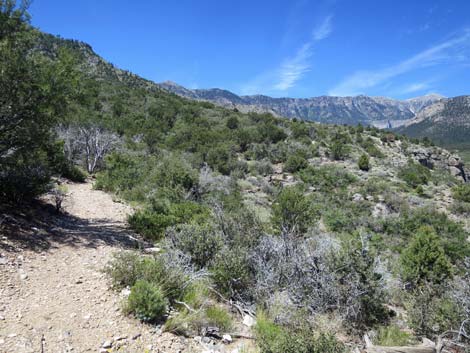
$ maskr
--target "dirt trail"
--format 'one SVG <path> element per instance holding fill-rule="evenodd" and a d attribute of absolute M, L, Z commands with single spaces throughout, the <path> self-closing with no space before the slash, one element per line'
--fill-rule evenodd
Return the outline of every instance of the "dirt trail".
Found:
<path fill-rule="evenodd" d="M 192 341 L 169 334 L 161 334 L 157 328 L 141 324 L 136 320 L 122 315 L 120 308 L 122 299 L 119 294 L 108 290 L 108 282 L 101 271 L 113 252 L 136 245 L 126 227 L 125 218 L 132 210 L 126 205 L 114 202 L 111 196 L 101 191 L 92 190 L 91 183 L 68 185 L 68 195 L 64 203 L 66 215 L 53 219 L 47 230 L 32 227 L 32 237 L 37 236 L 37 245 L 17 248 L 4 246 L 0 247 L 0 339 L 0 352 L 42 352 L 46 353 L 75 352 L 104 352 L 103 343 L 110 340 L 114 341 L 112 351 L 124 352 L 197 352 Z M 11 239 L 0 237 L 0 241 L 6 243 Z"/>

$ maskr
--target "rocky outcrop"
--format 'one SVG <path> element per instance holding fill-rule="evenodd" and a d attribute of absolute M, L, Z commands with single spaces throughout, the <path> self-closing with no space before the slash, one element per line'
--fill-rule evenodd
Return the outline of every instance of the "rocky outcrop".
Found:
<path fill-rule="evenodd" d="M 413 159 L 430 169 L 438 168 L 443 169 L 447 169 L 450 173 L 452 175 L 460 179 L 465 182 L 469 181 L 468 180 L 468 175 L 464 164 L 462 160 L 459 156 L 448 151 L 440 148 L 432 148 L 416 147 L 408 151 L 411 155 Z"/>

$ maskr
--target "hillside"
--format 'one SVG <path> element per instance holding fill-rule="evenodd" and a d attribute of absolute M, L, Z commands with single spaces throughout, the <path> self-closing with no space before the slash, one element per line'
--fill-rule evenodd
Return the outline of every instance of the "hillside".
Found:
<path fill-rule="evenodd" d="M 443 146 L 454 149 L 460 149 L 464 151 L 470 150 L 470 96 L 460 96 L 432 104 L 424 109 L 412 120 L 405 125 L 397 129 L 398 132 L 417 138 L 428 137 L 436 143 Z"/>
<path fill-rule="evenodd" d="M 0 278 L 0 351 L 69 351 L 189 352 L 308 353 L 387 352 L 387 348 L 374 348 L 362 341 L 365 334 L 378 346 L 420 346 L 411 350 L 435 353 L 443 344 L 448 351 L 469 347 L 468 328 L 470 321 L 470 183 L 461 157 L 442 148 L 369 126 L 345 126 L 282 118 L 263 112 L 246 112 L 190 97 L 171 93 L 149 81 L 114 67 L 82 42 L 61 39 L 30 29 L 23 15 L 0 13 L 13 19 L 9 35 L 0 40 L 1 114 L 10 125 L 0 125 L 0 200 L 0 265 L 9 267 Z M 382 118 L 385 111 L 405 117 L 412 111 L 429 109 L 427 98 L 401 104 L 382 98 L 320 98 L 313 104 L 340 110 L 347 121 Z M 219 98 L 237 100 L 227 91 L 211 91 Z M 252 97 L 254 103 L 270 102 L 268 97 Z"/>
<path fill-rule="evenodd" d="M 169 91 L 187 98 L 208 101 L 230 108 L 236 108 L 243 112 L 268 112 L 277 116 L 300 119 L 324 123 L 345 124 L 354 125 L 360 123 L 366 125 L 376 125 L 380 127 L 387 127 L 390 120 L 392 126 L 397 126 L 407 120 L 413 118 L 416 114 L 429 105 L 445 97 L 434 95 L 430 95 L 403 101 L 380 97 L 357 96 L 353 97 L 338 97 L 326 96 L 302 99 L 290 98 L 274 98 L 260 95 L 248 96 L 238 96 L 229 91 L 218 89 L 200 89 L 190 90 L 171 82 L 165 82 L 158 85 Z"/>

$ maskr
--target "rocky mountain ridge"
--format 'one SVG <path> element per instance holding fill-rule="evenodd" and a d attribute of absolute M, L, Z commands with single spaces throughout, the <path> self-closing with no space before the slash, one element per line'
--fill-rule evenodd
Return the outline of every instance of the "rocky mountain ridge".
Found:
<path fill-rule="evenodd" d="M 170 81 L 158 84 L 161 88 L 190 99 L 209 101 L 228 108 L 235 108 L 243 112 L 268 112 L 274 115 L 326 123 L 347 124 L 355 124 L 359 123 L 381 127 L 387 127 L 389 123 L 393 126 L 399 126 L 404 122 L 414 118 L 416 114 L 432 104 L 446 98 L 437 94 L 433 94 L 402 101 L 384 97 L 371 97 L 363 95 L 352 97 L 344 97 L 324 96 L 308 98 L 274 98 L 262 95 L 239 96 L 229 91 L 220 89 L 197 89 L 191 90 Z"/>

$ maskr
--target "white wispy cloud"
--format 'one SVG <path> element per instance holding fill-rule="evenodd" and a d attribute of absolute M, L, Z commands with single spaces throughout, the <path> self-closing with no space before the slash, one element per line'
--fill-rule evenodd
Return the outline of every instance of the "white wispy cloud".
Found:
<path fill-rule="evenodd" d="M 332 25 L 332 21 L 333 15 L 328 15 L 330 16 L 325 17 L 321 23 L 314 29 L 313 34 L 313 39 L 317 41 L 322 40 L 328 37 L 331 33 L 333 29 Z"/>
<path fill-rule="evenodd" d="M 406 86 L 401 88 L 400 93 L 403 94 L 407 94 L 428 90 L 431 88 L 431 84 L 428 82 L 417 82 L 406 85 Z"/>
<path fill-rule="evenodd" d="M 332 33 L 333 29 L 332 21 L 333 17 L 331 14 L 322 19 L 314 28 L 308 40 L 291 56 L 283 60 L 279 67 L 275 69 L 257 76 L 254 80 L 244 85 L 241 90 L 243 94 L 252 94 L 262 92 L 284 92 L 291 88 L 311 70 L 311 60 L 315 43 L 325 39 Z"/>
<path fill-rule="evenodd" d="M 465 57 L 464 52 L 470 49 L 470 29 L 465 29 L 462 33 L 396 64 L 379 70 L 369 70 L 359 71 L 346 78 L 328 92 L 331 95 L 351 95 L 364 94 L 366 89 L 372 88 L 384 83 L 398 76 L 414 70 L 445 63 L 447 64 L 462 61 L 462 57 Z"/>
<path fill-rule="evenodd" d="M 280 67 L 278 77 L 279 75 L 278 82 L 274 86 L 275 90 L 285 91 L 294 86 L 297 81 L 302 78 L 302 76 L 310 70 L 311 66 L 309 60 L 313 53 L 312 49 L 312 45 L 310 42 L 304 44 L 297 52 L 293 57 L 286 60 L 284 62 Z"/>

